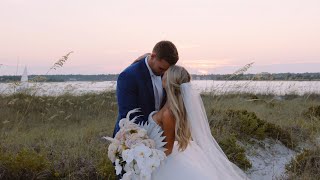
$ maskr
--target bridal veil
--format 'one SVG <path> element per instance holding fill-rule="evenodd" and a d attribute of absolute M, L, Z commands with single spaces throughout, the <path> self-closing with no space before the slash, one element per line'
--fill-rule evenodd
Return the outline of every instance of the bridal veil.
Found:
<path fill-rule="evenodd" d="M 228 159 L 212 135 L 203 103 L 200 94 L 197 90 L 193 88 L 192 83 L 183 83 L 180 87 L 181 92 L 184 104 L 186 109 L 187 117 L 191 132 L 193 141 L 200 147 L 207 158 L 208 162 L 213 165 L 214 168 L 219 168 L 219 172 L 228 174 L 229 179 L 249 179 L 246 175 L 241 169 L 231 162 Z"/>

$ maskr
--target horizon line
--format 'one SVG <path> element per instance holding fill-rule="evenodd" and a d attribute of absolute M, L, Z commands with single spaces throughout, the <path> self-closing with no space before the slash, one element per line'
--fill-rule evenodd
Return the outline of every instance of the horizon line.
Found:
<path fill-rule="evenodd" d="M 267 72 L 253 73 L 243 73 L 243 75 L 258 74 L 320 74 L 320 70 L 319 72 L 301 72 L 303 73 L 295 72 L 283 72 L 271 73 Z M 70 75 L 87 75 L 91 76 L 102 75 L 118 75 L 121 73 L 118 73 L 114 74 L 30 74 L 27 76 L 48 76 L 65 75 L 63 76 Z M 211 73 L 207 74 L 195 74 L 193 73 L 189 75 L 193 75 L 201 76 L 216 75 L 231 75 L 235 73 L 216 74 Z M 6 74 L 8 75 L 0 75 L 0 77 L 5 76 L 22 76 L 20 75 L 12 75 Z"/>

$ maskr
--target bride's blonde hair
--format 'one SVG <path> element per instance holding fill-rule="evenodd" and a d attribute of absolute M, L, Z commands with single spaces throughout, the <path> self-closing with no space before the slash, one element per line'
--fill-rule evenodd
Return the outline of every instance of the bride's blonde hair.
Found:
<path fill-rule="evenodd" d="M 190 82 L 191 78 L 191 77 L 187 70 L 184 68 L 180 66 L 174 65 L 169 68 L 166 72 L 166 82 L 165 87 L 167 94 L 167 100 L 169 104 L 170 108 L 171 111 L 175 119 L 175 136 L 178 142 L 179 148 L 180 152 L 181 151 L 185 150 L 189 143 L 191 139 L 191 133 L 187 119 L 185 106 L 184 105 L 180 89 L 180 85 L 184 83 Z"/>

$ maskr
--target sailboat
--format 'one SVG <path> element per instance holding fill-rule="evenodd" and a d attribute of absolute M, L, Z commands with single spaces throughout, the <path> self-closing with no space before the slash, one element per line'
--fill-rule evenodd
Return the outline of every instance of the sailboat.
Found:
<path fill-rule="evenodd" d="M 28 88 L 29 84 L 28 83 L 28 77 L 27 68 L 26 65 L 23 73 L 21 77 L 21 82 L 18 88 L 17 89 L 18 92 L 25 92 Z"/>

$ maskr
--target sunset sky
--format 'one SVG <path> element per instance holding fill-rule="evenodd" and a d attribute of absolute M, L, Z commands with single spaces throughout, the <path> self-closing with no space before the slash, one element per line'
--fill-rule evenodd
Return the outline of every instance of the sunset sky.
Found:
<path fill-rule="evenodd" d="M 202 74 L 219 74 L 230 73 L 251 62 L 255 62 L 249 73 L 270 72 L 320 72 L 320 0 L 218 0 L 90 0 L 0 0 L 0 65 L 0 75 L 6 75 L 21 74 L 25 65 L 28 67 L 29 74 L 44 74 L 56 60 L 70 51 L 74 51 L 69 60 L 62 69 L 50 72 L 53 74 L 106 74 L 119 73 L 137 57 L 146 52 L 150 52 L 155 44 L 161 40 L 169 40 L 176 44 L 180 56 L 179 65 L 185 66 L 191 73 Z"/>

